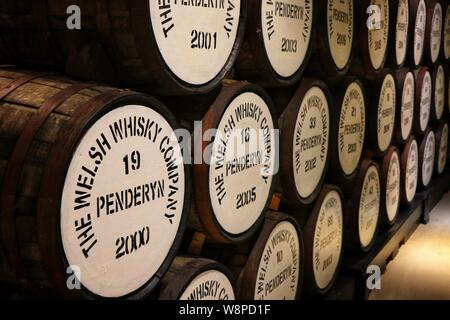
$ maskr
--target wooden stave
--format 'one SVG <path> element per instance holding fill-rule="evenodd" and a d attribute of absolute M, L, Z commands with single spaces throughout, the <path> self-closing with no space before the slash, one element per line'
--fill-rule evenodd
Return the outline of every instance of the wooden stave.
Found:
<path fill-rule="evenodd" d="M 13 275 L 26 290 L 38 287 L 46 288 L 43 292 L 48 292 L 49 296 L 59 296 L 71 299 L 97 299 L 101 298 L 85 289 L 74 291 L 68 290 L 66 286 L 66 275 L 67 262 L 63 251 L 59 232 L 53 232 L 58 229 L 59 201 L 53 200 L 61 195 L 65 177 L 65 171 L 72 157 L 71 147 L 75 147 L 78 140 L 92 123 L 107 112 L 126 103 L 140 103 L 154 106 L 154 110 L 159 111 L 173 126 L 177 123 L 174 117 L 165 109 L 163 105 L 153 98 L 126 90 L 120 90 L 93 84 L 84 85 L 70 79 L 59 77 L 47 78 L 33 78 L 38 85 L 56 84 L 67 82 L 69 90 L 71 85 L 83 87 L 83 99 L 73 106 L 69 100 L 78 92 L 55 107 L 58 114 L 64 111 L 59 117 L 66 120 L 50 119 L 56 116 L 52 114 L 38 130 L 43 130 L 52 123 L 62 122 L 55 132 L 51 132 L 51 137 L 56 141 L 43 143 L 48 144 L 45 153 L 40 155 L 41 169 L 41 182 L 31 188 L 35 189 L 35 200 L 26 200 L 34 202 L 31 206 L 36 211 L 32 221 L 27 221 L 10 229 L 18 229 L 17 245 L 11 240 L 17 237 L 13 234 L 5 238 L 5 231 L 9 225 L 4 223 L 8 221 L 4 211 L 2 214 L 2 227 L 3 242 L 13 247 L 8 259 L 16 271 Z M 186 221 L 186 208 L 184 208 L 177 236 L 164 262 L 154 276 L 143 287 L 123 297 L 127 299 L 140 299 L 150 294 L 155 288 L 162 274 L 166 271 L 180 244 Z M 189 198 L 189 167 L 185 165 L 186 178 L 186 190 L 184 202 Z M 20 231 L 25 232 L 33 231 L 37 234 L 32 237 L 20 235 Z M 20 86 L 9 95 L 18 95 L 19 101 L 21 96 Z M 2 207 L 5 208 L 5 193 L 2 192 Z M 54 98 L 52 95 L 44 96 L 43 101 Z M 32 147 L 27 152 L 39 153 Z M 4 179 L 2 186 L 3 192 L 7 186 Z M 20 242 L 24 242 L 30 248 L 22 247 Z M 31 267 L 27 265 L 28 261 L 34 262 Z M 29 252 L 29 256 L 24 256 L 24 252 Z M 68 118 L 71 112 L 73 119 Z M 22 175 L 30 175 L 23 171 Z M 41 133 L 45 136 L 50 133 Z"/>

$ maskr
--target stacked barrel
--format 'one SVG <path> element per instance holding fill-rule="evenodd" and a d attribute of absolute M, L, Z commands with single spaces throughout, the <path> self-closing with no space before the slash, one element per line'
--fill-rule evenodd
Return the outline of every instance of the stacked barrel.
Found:
<path fill-rule="evenodd" d="M 448 116 L 450 108 L 450 10 L 446 0 L 295 0 L 273 1 L 250 0 L 208 1 L 85 0 L 5 1 L 0 2 L 0 107 L 0 285 L 10 297 L 43 296 L 96 299 L 141 298 L 204 300 L 254 299 L 293 299 L 323 296 L 332 289 L 345 256 L 361 256 L 371 250 L 379 234 L 395 225 L 399 212 L 412 205 L 417 191 L 427 189 L 434 179 L 445 172 L 448 158 Z"/>

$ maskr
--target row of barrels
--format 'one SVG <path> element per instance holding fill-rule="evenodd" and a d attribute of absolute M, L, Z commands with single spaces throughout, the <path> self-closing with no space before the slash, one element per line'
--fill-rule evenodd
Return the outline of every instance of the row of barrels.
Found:
<path fill-rule="evenodd" d="M 435 166 L 438 174 L 444 172 L 448 151 L 449 82 L 442 64 L 437 64 L 431 72 L 426 68 L 383 71 L 374 78 L 347 77 L 333 90 L 320 79 L 304 78 L 282 112 L 278 111 L 268 94 L 261 88 L 248 82 L 226 81 L 203 115 L 197 114 L 202 126 L 179 128 L 183 113 L 176 116 L 161 102 L 144 94 L 78 81 L 58 75 L 25 71 L 7 66 L 0 70 L 0 233 L 1 237 L 0 282 L 34 288 L 71 297 L 104 298 L 143 298 L 161 291 L 162 297 L 181 297 L 185 282 L 193 279 L 179 275 L 190 272 L 197 280 L 190 284 L 200 294 L 223 292 L 204 288 L 217 284 L 228 273 L 211 261 L 179 257 L 171 264 L 180 252 L 209 258 L 227 265 L 239 282 L 236 297 L 257 298 L 296 298 L 303 286 L 305 294 L 324 294 L 332 287 L 344 250 L 356 254 L 370 250 L 381 222 L 387 227 L 394 223 L 401 203 L 408 206 L 413 200 L 417 190 L 429 186 Z M 80 282 L 81 290 L 71 290 L 70 278 Z M 269 208 L 290 214 L 267 213 Z M 233 297 L 227 288 L 223 296 Z"/>
<path fill-rule="evenodd" d="M 216 88 L 226 76 L 249 81 L 266 86 L 283 86 L 296 84 L 304 73 L 309 77 L 325 75 L 336 82 L 349 72 L 357 76 L 368 75 L 388 67 L 408 66 L 416 68 L 422 64 L 434 65 L 440 59 L 450 59 L 450 7 L 446 1 L 434 0 L 314 0 L 261 1 L 257 0 L 169 1 L 125 0 L 109 1 L 69 0 L 25 1 L 4 0 L 0 4 L 0 63 L 9 63 L 32 68 L 54 69 L 70 75 L 161 95 L 203 94 Z"/>

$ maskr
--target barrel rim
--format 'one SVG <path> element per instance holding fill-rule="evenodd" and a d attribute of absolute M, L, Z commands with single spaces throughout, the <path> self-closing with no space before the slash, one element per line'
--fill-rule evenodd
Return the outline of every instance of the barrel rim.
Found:
<path fill-rule="evenodd" d="M 379 165 L 373 160 L 366 158 L 362 163 L 360 171 L 358 175 L 353 194 L 347 202 L 348 208 L 348 226 L 347 230 L 351 230 L 351 232 L 347 232 L 348 236 L 347 237 L 349 249 L 365 253 L 369 252 L 377 240 L 377 236 L 380 225 L 381 215 L 379 211 L 379 213 L 376 226 L 373 237 L 367 246 L 363 246 L 360 240 L 359 231 L 359 209 L 363 187 L 367 173 L 371 168 L 375 168 L 378 174 L 380 181 L 380 198 L 382 197 L 381 192 L 381 177 Z M 380 209 L 381 207 L 381 198 L 380 200 Z"/>
<path fill-rule="evenodd" d="M 424 53 L 423 57 L 429 66 L 431 67 L 437 64 L 440 60 L 442 50 L 442 46 L 443 24 L 445 17 L 443 9 L 444 9 L 441 4 L 440 0 L 426 0 L 426 16 L 427 14 L 424 41 Z M 435 10 L 438 5 L 441 7 L 441 13 L 442 17 L 441 24 L 441 41 L 439 41 L 439 51 L 436 60 L 432 62 L 432 52 L 433 50 L 431 44 L 432 38 L 431 31 L 433 27 L 433 19 Z"/>
<path fill-rule="evenodd" d="M 446 84 L 448 85 L 446 80 L 447 76 L 447 73 L 443 63 L 438 59 L 433 67 L 430 71 L 432 86 L 431 104 L 430 109 L 431 107 L 430 114 L 430 123 L 436 125 L 440 124 L 440 120 L 445 119 L 447 114 L 446 102 L 445 101 L 447 96 L 446 91 Z M 437 118 L 436 107 L 436 82 L 439 71 L 442 68 L 444 76 L 444 101 L 443 112 L 440 118 Z"/>
<path fill-rule="evenodd" d="M 349 58 L 346 64 L 343 68 L 339 68 L 336 64 L 330 50 L 330 45 L 328 33 L 327 9 L 329 0 L 327 0 L 327 4 L 323 1 L 317 1 L 316 5 L 318 13 L 316 21 L 316 26 L 319 30 L 314 34 L 318 47 L 318 54 L 325 58 L 320 61 L 324 66 L 324 70 L 333 75 L 337 75 L 337 78 L 345 77 L 350 69 L 355 53 L 358 31 L 357 33 L 358 21 L 357 17 L 358 13 L 358 8 L 355 0 L 351 0 L 353 9 L 353 35 L 352 44 L 350 50 Z"/>
<path fill-rule="evenodd" d="M 133 31 L 134 37 L 142 32 L 146 33 L 145 41 L 138 39 L 135 40 L 137 44 L 138 50 L 145 61 L 149 71 L 157 73 L 155 77 L 158 82 L 162 82 L 165 92 L 179 94 L 198 94 L 207 93 L 219 86 L 221 82 L 232 69 L 236 61 L 244 39 L 248 12 L 248 0 L 240 0 L 240 12 L 236 36 L 232 51 L 224 65 L 218 74 L 212 79 L 204 84 L 194 85 L 188 83 L 176 76 L 167 64 L 159 48 L 151 22 L 149 1 L 135 0 L 129 4 L 133 22 Z M 156 67 L 153 61 L 157 61 Z M 145 11 L 145 15 L 141 14 Z"/>
<path fill-rule="evenodd" d="M 407 0 L 408 10 L 408 20 L 406 42 L 405 55 L 402 62 L 399 64 L 397 60 L 396 53 L 396 31 L 398 12 L 398 5 L 399 1 L 394 1 L 390 0 L 390 11 L 395 19 L 390 19 L 390 27 L 393 35 L 390 40 L 390 46 L 389 52 L 388 61 L 393 68 L 397 69 L 401 69 L 405 67 L 408 63 L 408 57 L 411 45 L 411 34 L 414 34 L 413 29 L 415 20 L 415 16 L 413 15 L 412 0 Z"/>
<path fill-rule="evenodd" d="M 357 76 L 347 76 L 342 81 L 340 86 L 335 91 L 333 95 L 334 102 L 333 105 L 334 109 L 331 113 L 331 117 L 330 133 L 338 133 L 339 129 L 339 125 L 342 109 L 343 100 L 350 85 L 354 84 L 358 85 L 363 95 L 364 103 L 364 113 L 365 111 L 364 122 L 365 130 L 363 142 L 361 149 L 361 154 L 354 171 L 349 175 L 346 174 L 342 168 L 339 158 L 339 148 L 338 143 L 332 143 L 330 149 L 331 159 L 337 159 L 337 161 L 330 161 L 331 176 L 333 181 L 346 186 L 350 183 L 354 182 L 361 164 L 364 158 L 364 151 L 366 146 L 367 134 L 368 129 L 367 124 L 368 117 L 367 116 L 368 101 L 366 91 L 363 83 Z"/>
<path fill-rule="evenodd" d="M 436 152 L 435 161 L 434 174 L 433 172 L 434 177 L 438 177 L 444 173 L 448 163 L 449 150 L 448 149 L 448 140 L 447 143 L 447 149 L 445 153 L 446 155 L 447 160 L 444 166 L 444 170 L 441 172 L 439 172 L 439 163 L 440 147 L 443 136 L 444 128 L 447 127 L 447 139 L 449 138 L 448 134 L 449 132 L 448 131 L 449 127 L 447 122 L 443 120 L 441 120 L 435 133 L 435 144 Z"/>
<path fill-rule="evenodd" d="M 271 202 L 274 191 L 276 179 L 276 175 L 273 175 L 269 192 L 266 202 L 256 222 L 247 230 L 239 234 L 233 234 L 226 231 L 220 224 L 215 215 L 211 200 L 209 193 L 210 179 L 209 180 L 210 165 L 203 162 L 200 164 L 194 164 L 193 169 L 193 181 L 197 185 L 196 190 L 206 190 L 207 192 L 194 192 L 196 211 L 201 221 L 202 225 L 213 239 L 221 243 L 241 243 L 250 239 L 260 228 L 264 220 L 264 214 Z M 217 128 L 227 108 L 234 99 L 240 95 L 248 92 L 256 94 L 264 100 L 269 110 L 272 119 L 274 130 L 278 129 L 274 105 L 271 99 L 264 89 L 254 84 L 249 83 L 245 81 L 237 81 L 227 85 L 223 86 L 221 91 L 203 118 L 202 134 L 210 129 Z M 200 141 L 202 154 L 207 146 L 207 141 Z M 274 145 L 274 153 L 279 150 L 278 144 L 275 140 Z"/>
<path fill-rule="evenodd" d="M 395 216 L 394 214 L 394 219 L 390 220 L 388 214 L 386 205 L 387 183 L 388 178 L 389 174 L 390 165 L 393 158 L 396 154 L 399 161 L 399 167 L 401 167 L 400 162 L 400 154 L 398 148 L 392 145 L 385 156 L 382 160 L 380 164 L 380 180 L 381 186 L 380 216 L 382 224 L 387 225 L 385 226 L 390 226 L 394 225 L 398 217 L 401 199 L 400 201 L 400 189 L 399 192 L 399 200 L 397 204 L 396 211 Z M 399 190 L 400 188 L 401 172 L 400 168 L 399 179 Z"/>
<path fill-rule="evenodd" d="M 359 21 L 359 28 L 358 41 L 360 45 L 360 51 L 359 55 L 364 69 L 367 74 L 372 74 L 380 71 L 385 68 L 388 59 L 388 55 L 390 50 L 391 43 L 392 33 L 390 29 L 391 23 L 391 11 L 388 15 L 389 19 L 387 37 L 387 43 L 382 62 L 379 68 L 375 68 L 372 64 L 370 54 L 368 35 L 369 35 L 368 29 L 366 23 L 366 19 L 362 19 L 361 17 L 365 17 L 367 8 L 370 6 L 370 0 L 361 0 L 359 4 L 360 6 L 358 11 L 360 16 Z M 393 0 L 385 0 L 388 1 L 388 10 L 390 11 L 391 8 L 390 3 Z"/>
<path fill-rule="evenodd" d="M 368 98 L 368 105 L 366 109 L 368 111 L 366 116 L 367 118 L 366 125 L 367 123 L 366 145 L 368 150 L 372 152 L 374 157 L 380 157 L 384 156 L 394 140 L 395 136 L 395 128 L 397 115 L 396 114 L 398 95 L 394 70 L 383 68 L 374 74 L 373 77 L 367 77 L 362 79 L 363 84 Z M 378 114 L 380 103 L 380 94 L 385 81 L 388 76 L 392 77 L 394 84 L 395 97 L 396 99 L 394 106 L 394 120 L 392 134 L 391 134 L 388 146 L 385 150 L 381 150 L 378 139 L 378 130 L 377 121 L 370 121 L 367 119 L 378 119 Z"/>
<path fill-rule="evenodd" d="M 257 272 L 263 255 L 265 247 L 273 230 L 280 224 L 283 222 L 287 222 L 291 223 L 297 232 L 299 244 L 299 274 L 297 284 L 297 290 L 295 296 L 295 300 L 298 300 L 302 289 L 304 273 L 304 246 L 303 235 L 299 224 L 295 218 L 286 214 L 279 212 L 268 211 L 265 215 L 265 221 L 260 233 L 253 247 L 242 272 L 242 276 L 239 280 L 240 283 L 239 288 L 240 288 L 239 297 L 244 300 L 253 300 L 255 295 L 256 283 L 258 276 Z"/>
<path fill-rule="evenodd" d="M 157 112 L 169 123 L 174 130 L 180 127 L 173 114 L 160 102 L 153 97 L 126 90 L 113 90 L 97 97 L 106 99 L 99 107 L 92 104 L 95 98 L 82 106 L 74 116 L 72 123 L 64 128 L 52 147 L 48 158 L 46 162 L 40 186 L 37 208 L 38 226 L 38 242 L 42 248 L 49 248 L 43 252 L 42 258 L 50 279 L 57 291 L 68 297 L 79 297 L 87 299 L 115 300 L 119 298 L 126 299 L 138 299 L 149 295 L 157 286 L 162 276 L 167 270 L 175 257 L 182 240 L 187 223 L 187 216 L 190 198 L 190 167 L 184 163 L 185 181 L 185 190 L 183 208 L 177 233 L 173 243 L 164 260 L 154 275 L 141 287 L 123 296 L 115 298 L 106 298 L 93 293 L 81 284 L 82 288 L 80 292 L 70 292 L 65 286 L 66 270 L 69 265 L 62 245 L 61 232 L 59 225 L 60 217 L 60 207 L 63 188 L 69 166 L 76 146 L 90 127 L 98 120 L 109 112 L 126 104 L 140 104 Z M 58 254 L 52 256 L 52 252 Z M 43 223 L 45 217 L 47 221 Z"/>
<path fill-rule="evenodd" d="M 394 72 L 394 77 L 396 85 L 397 94 L 396 109 L 396 113 L 394 140 L 396 144 L 402 145 L 406 143 L 411 135 L 414 129 L 412 124 L 406 139 L 403 139 L 402 134 L 402 129 L 401 118 L 403 99 L 403 94 L 405 86 L 406 77 L 412 73 L 414 94 L 413 96 L 412 115 L 412 119 L 414 123 L 414 107 L 416 87 L 416 81 L 413 70 L 408 67 L 404 67 L 399 69 Z"/>
<path fill-rule="evenodd" d="M 419 164 L 418 173 L 418 189 L 422 191 L 426 190 L 432 183 L 434 174 L 435 163 L 436 159 L 436 136 L 434 131 L 430 128 L 428 128 L 425 132 L 424 136 L 423 136 L 420 144 L 418 147 Z M 433 173 L 432 171 L 430 182 L 426 185 L 424 184 L 423 177 L 423 164 L 425 152 L 426 150 L 427 142 L 431 135 L 433 135 L 435 140 L 435 144 L 434 147 L 435 149 L 433 163 L 432 167 Z"/>
<path fill-rule="evenodd" d="M 426 78 L 427 74 L 431 75 L 429 68 L 424 66 L 422 66 L 415 70 L 415 85 L 414 110 L 414 114 L 415 112 L 413 124 L 414 132 L 415 136 L 419 137 L 423 137 L 425 135 L 431 119 L 431 114 L 430 116 L 425 130 L 421 130 L 420 120 L 420 116 L 422 96 L 422 90 L 425 78 Z M 430 95 L 433 96 L 433 81 L 431 78 L 431 86 L 432 86 Z M 430 114 L 432 110 L 431 101 L 430 100 Z"/>
<path fill-rule="evenodd" d="M 332 95 L 327 85 L 321 80 L 314 78 L 303 78 L 285 110 L 284 110 L 280 127 L 281 131 L 280 138 L 280 176 L 283 187 L 283 194 L 291 203 L 299 205 L 307 205 L 312 204 L 319 195 L 329 168 L 330 157 L 329 146 L 326 158 L 324 168 L 319 181 L 314 191 L 306 198 L 301 197 L 297 189 L 293 173 L 294 171 L 292 159 L 294 155 L 293 150 L 293 141 L 297 120 L 301 105 L 307 92 L 313 87 L 317 87 L 322 90 L 327 100 L 330 117 L 330 126 L 331 124 L 331 110 L 334 110 Z M 330 140 L 328 138 L 328 147 Z"/>
<path fill-rule="evenodd" d="M 337 186 L 328 184 L 324 184 L 320 194 L 315 204 L 313 209 L 309 215 L 303 229 L 304 245 L 305 269 L 304 274 L 305 274 L 303 287 L 305 292 L 312 295 L 324 295 L 331 290 L 338 276 L 343 260 L 345 247 L 344 249 L 346 234 L 345 230 L 346 220 L 346 215 L 344 211 L 345 200 L 341 189 Z M 320 289 L 315 278 L 313 265 L 314 263 L 313 250 L 316 226 L 322 204 L 327 195 L 332 192 L 337 192 L 340 198 L 342 210 L 342 229 L 341 248 L 338 261 L 335 272 L 330 282 L 327 287 Z M 307 275 L 312 275 L 309 277 L 305 276 Z"/>
<path fill-rule="evenodd" d="M 411 150 L 412 145 L 416 143 L 417 151 L 419 146 L 416 137 L 413 135 L 411 135 L 406 145 L 405 146 L 401 155 L 400 161 L 401 173 L 401 202 L 404 206 L 408 206 L 412 204 L 414 200 L 415 197 L 410 201 L 407 200 L 406 188 L 406 181 L 407 169 L 408 161 Z M 417 153 L 417 162 L 419 162 L 418 155 Z M 416 187 L 416 194 L 417 192 L 417 185 Z M 419 178 L 417 175 L 417 179 Z M 418 171 L 417 174 L 418 176 Z M 417 184 L 418 186 L 418 181 Z"/>
<path fill-rule="evenodd" d="M 261 13 L 262 9 L 262 0 L 248 0 L 249 4 L 252 8 L 248 10 L 247 27 L 246 33 L 251 49 L 256 53 L 252 55 L 259 72 L 259 75 L 262 77 L 265 84 L 269 84 L 285 86 L 293 85 L 299 81 L 307 69 L 312 52 L 312 42 L 316 33 L 315 28 L 317 21 L 316 5 L 312 0 L 311 3 L 312 7 L 313 5 L 311 31 L 308 46 L 303 62 L 293 75 L 286 77 L 281 76 L 276 72 L 269 59 L 265 45 L 262 30 L 263 30 Z"/>

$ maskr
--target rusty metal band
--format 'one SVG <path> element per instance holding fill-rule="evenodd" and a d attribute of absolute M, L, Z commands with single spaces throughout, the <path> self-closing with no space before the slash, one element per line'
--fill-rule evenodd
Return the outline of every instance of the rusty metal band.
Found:
<path fill-rule="evenodd" d="M 73 95 L 85 89 L 95 86 L 94 84 L 74 84 L 62 90 L 43 103 L 34 116 L 30 120 L 25 128 L 24 128 L 15 144 L 6 168 L 1 188 L 0 199 L 1 208 L 0 217 L 0 227 L 2 238 L 3 248 L 9 264 L 15 272 L 17 277 L 24 277 L 25 268 L 22 262 L 18 245 L 17 240 L 15 224 L 15 208 L 16 196 L 27 154 L 32 144 L 34 136 L 36 135 L 51 113 Z"/>
<path fill-rule="evenodd" d="M 35 73 L 31 74 L 27 74 L 23 76 L 13 80 L 9 83 L 2 87 L 0 87 L 0 100 L 4 99 L 10 94 L 17 89 L 23 85 L 29 82 L 38 78 L 43 77 L 50 75 L 53 75 L 50 73 Z"/>
<path fill-rule="evenodd" d="M 66 264 L 60 243 L 59 233 L 60 205 L 60 198 L 66 176 L 67 169 L 69 165 L 75 148 L 85 130 L 87 129 L 91 121 L 102 114 L 110 104 L 124 97 L 137 94 L 130 91 L 115 89 L 106 92 L 95 97 L 78 109 L 73 118 L 61 131 L 55 143 L 52 147 L 43 172 L 37 206 L 37 233 L 39 246 L 46 249 L 42 252 L 42 260 L 50 280 L 57 292 L 66 297 L 73 298 L 79 298 L 80 292 L 74 292 L 67 289 L 66 282 Z"/>

